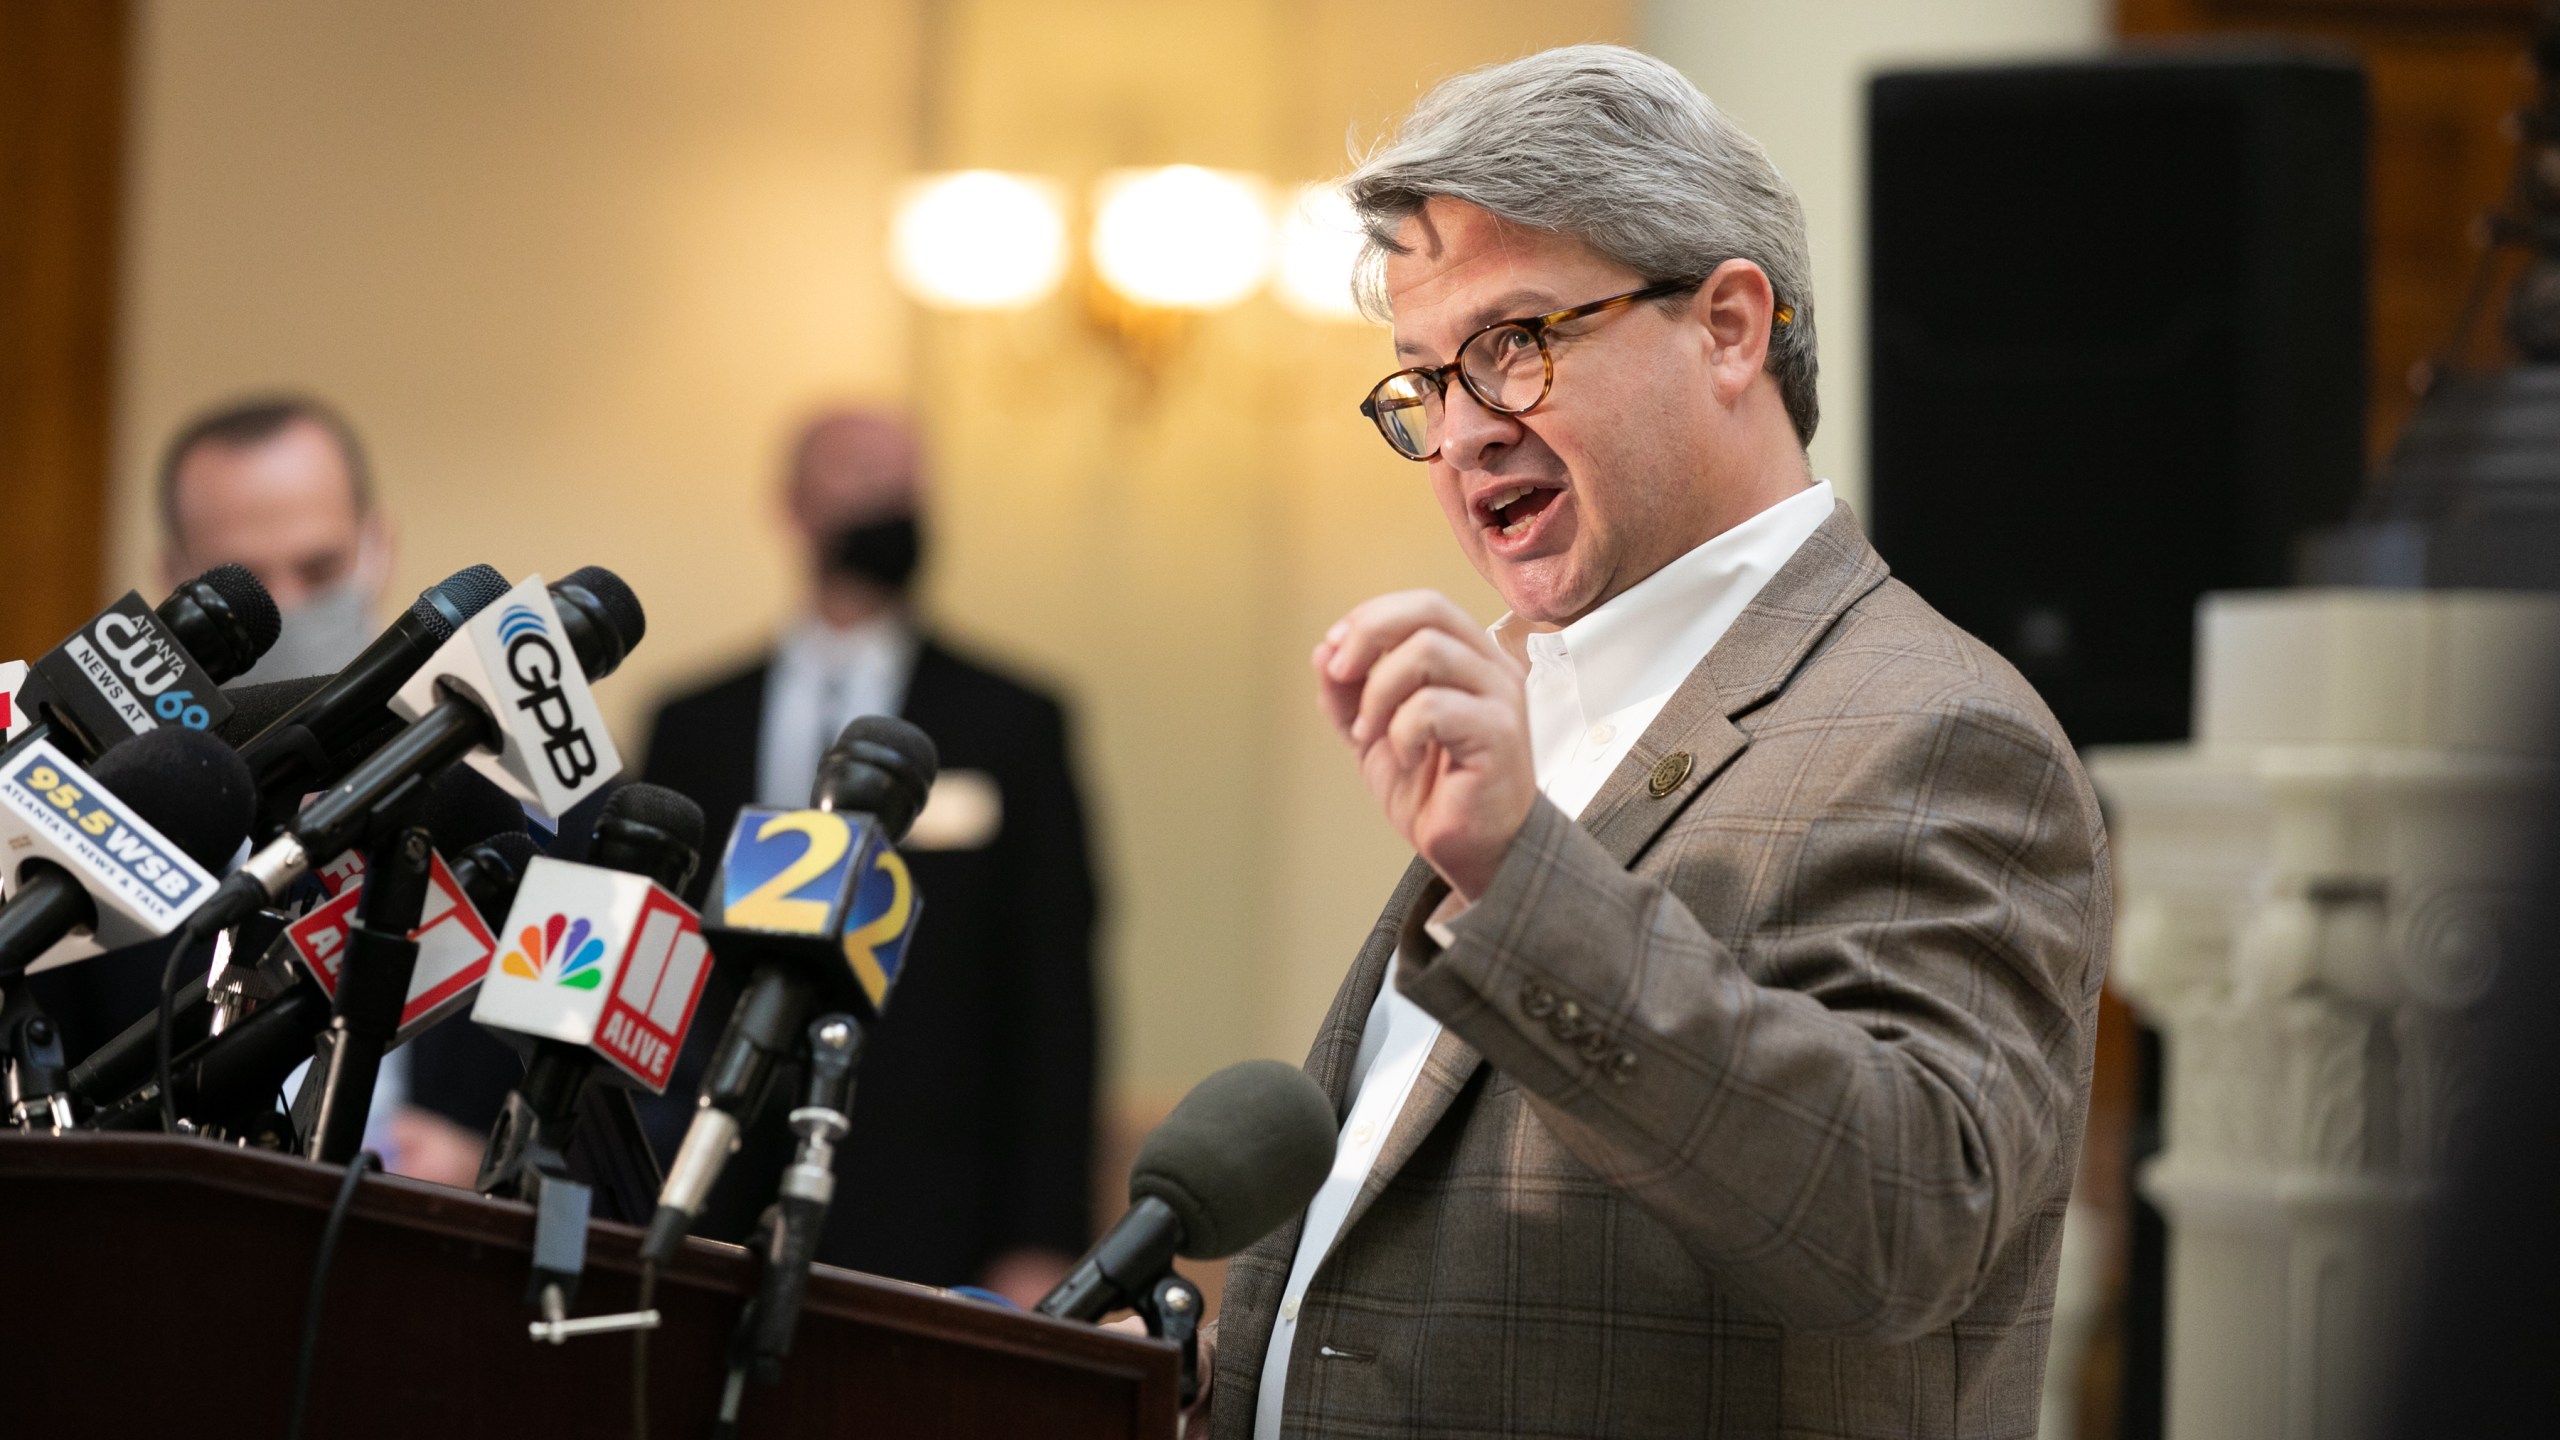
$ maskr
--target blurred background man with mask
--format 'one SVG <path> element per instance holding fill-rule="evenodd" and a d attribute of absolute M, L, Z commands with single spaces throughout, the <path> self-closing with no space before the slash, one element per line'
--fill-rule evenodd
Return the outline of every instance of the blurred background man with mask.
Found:
<path fill-rule="evenodd" d="M 644 779 L 679 789 L 702 805 L 710 828 L 700 887 L 742 804 L 805 807 L 821 752 L 856 715 L 898 714 L 936 741 L 942 773 L 904 848 L 925 908 L 893 1002 L 865 1051 L 837 1194 L 819 1256 L 831 1263 L 930 1284 L 980 1283 L 1028 1306 L 1055 1282 L 1088 1241 L 1096 1046 L 1093 965 L 1096 889 L 1062 706 L 1036 689 L 954 652 L 918 620 L 909 591 L 926 552 L 920 442 L 903 417 L 852 408 L 815 416 L 790 449 L 781 506 L 799 547 L 809 587 L 802 615 L 752 666 L 667 703 L 652 725 Z M 734 978 L 714 973 L 667 1095 L 642 1107 L 664 1161 L 681 1138 L 702 1067 L 736 997 Z M 747 1143 L 772 1153 L 726 1167 L 729 1180 L 779 1174 L 790 1140 L 784 1119 L 794 1087 L 785 1083 Z M 742 1239 L 767 1197 L 723 1184 L 697 1233 Z"/>
<path fill-rule="evenodd" d="M 316 397 L 289 394 L 251 398 L 206 411 L 179 428 L 162 453 L 157 489 L 162 529 L 159 569 L 163 592 L 211 567 L 232 562 L 250 569 L 275 600 L 283 618 L 280 638 L 235 687 L 332 674 L 357 655 L 381 628 L 376 613 L 393 567 L 394 529 L 376 504 L 364 449 L 348 420 Z M 99 1043 L 154 1007 L 166 950 L 150 944 L 61 971 L 63 991 L 46 1002 L 69 1026 L 79 1049 Z M 404 1048 L 387 1056 L 376 1090 L 367 1141 L 396 1173 L 450 1181 L 464 1145 L 476 1162 L 474 1137 L 434 1114 L 408 1105 L 409 1056 Z"/>

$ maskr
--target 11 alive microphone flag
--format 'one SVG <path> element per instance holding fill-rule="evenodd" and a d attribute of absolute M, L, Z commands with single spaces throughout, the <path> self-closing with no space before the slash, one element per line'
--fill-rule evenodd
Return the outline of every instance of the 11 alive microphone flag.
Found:
<path fill-rule="evenodd" d="M 30 860 L 50 861 L 76 877 L 97 903 L 96 933 L 65 937 L 27 968 L 40 971 L 170 933 L 199 905 L 217 881 L 46 740 L 38 740 L 11 756 L 0 778 L 0 894 L 15 894 L 20 872 Z"/>
<path fill-rule="evenodd" d="M 664 1091 L 709 971 L 709 952 L 696 913 L 643 875 L 539 856 L 532 861 L 500 932 L 502 955 L 483 980 L 471 1018 L 484 1026 L 588 1047 L 652 1093 Z"/>
<path fill-rule="evenodd" d="M 466 896 L 441 853 L 431 853 L 430 883 L 420 921 L 408 937 L 419 945 L 393 1045 L 403 1043 L 467 1003 L 486 974 L 498 947 L 495 935 Z M 335 887 L 330 898 L 291 924 L 280 939 L 334 1001 L 362 887 L 360 859 L 347 870 L 330 866 L 321 872 L 323 883 Z"/>
<path fill-rule="evenodd" d="M 885 1010 L 922 906 L 905 863 L 875 820 L 857 812 L 748 808 L 740 812 L 709 893 L 716 910 L 705 919 L 704 930 L 726 955 L 735 936 L 738 961 L 793 960 L 819 980 L 831 1004 L 851 1006 L 869 1018 Z"/>
<path fill-rule="evenodd" d="M 394 697 L 390 708 L 403 720 L 416 720 L 442 701 L 446 688 L 464 693 L 486 710 L 503 729 L 506 743 L 496 753 L 476 748 L 467 761 L 503 789 L 554 821 L 616 777 L 622 765 L 543 578 L 534 574 L 484 608 L 447 640 Z"/>

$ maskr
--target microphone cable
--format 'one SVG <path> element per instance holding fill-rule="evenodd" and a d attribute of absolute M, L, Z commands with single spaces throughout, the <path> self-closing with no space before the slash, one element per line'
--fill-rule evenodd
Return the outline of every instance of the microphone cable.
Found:
<path fill-rule="evenodd" d="M 362 1175 L 368 1170 L 382 1170 L 380 1155 L 370 1150 L 361 1150 L 349 1163 L 325 1223 L 311 1276 L 287 1418 L 286 1440 L 300 1440 L 315 1363 L 327 1283 L 341 1235 Z"/>

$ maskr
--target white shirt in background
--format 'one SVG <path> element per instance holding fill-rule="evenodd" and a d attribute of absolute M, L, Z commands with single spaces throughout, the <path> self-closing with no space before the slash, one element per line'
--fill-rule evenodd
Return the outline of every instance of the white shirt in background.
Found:
<path fill-rule="evenodd" d="M 1547 800 L 1578 817 L 1674 693 L 1771 578 L 1834 512 L 1833 489 L 1823 480 L 1703 543 L 1560 631 L 1538 632 L 1508 614 L 1491 628 L 1496 642 L 1527 665 L 1526 700 L 1536 781 Z M 1353 1100 L 1338 1142 L 1335 1166 L 1309 1207 L 1261 1372 L 1254 1431 L 1256 1440 L 1277 1440 L 1301 1300 L 1358 1196 L 1443 1027 L 1397 988 L 1393 962 L 1367 1021 L 1347 1085 Z"/>
<path fill-rule="evenodd" d="M 905 616 L 893 610 L 842 630 L 806 617 L 782 636 L 767 676 L 759 744 L 757 799 L 762 805 L 795 808 L 807 806 L 820 757 L 851 719 L 865 714 L 896 715 L 902 706 L 918 651 L 917 635 Z"/>

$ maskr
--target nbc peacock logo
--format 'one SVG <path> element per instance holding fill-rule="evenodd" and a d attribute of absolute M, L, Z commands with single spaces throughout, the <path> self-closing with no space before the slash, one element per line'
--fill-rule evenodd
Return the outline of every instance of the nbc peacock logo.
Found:
<path fill-rule="evenodd" d="M 548 979 L 567 988 L 595 990 L 604 975 L 598 966 L 606 951 L 602 939 L 592 934 L 592 924 L 582 917 L 573 921 L 556 912 L 543 925 L 523 928 L 514 947 L 500 960 L 503 973 L 534 981 Z"/>

